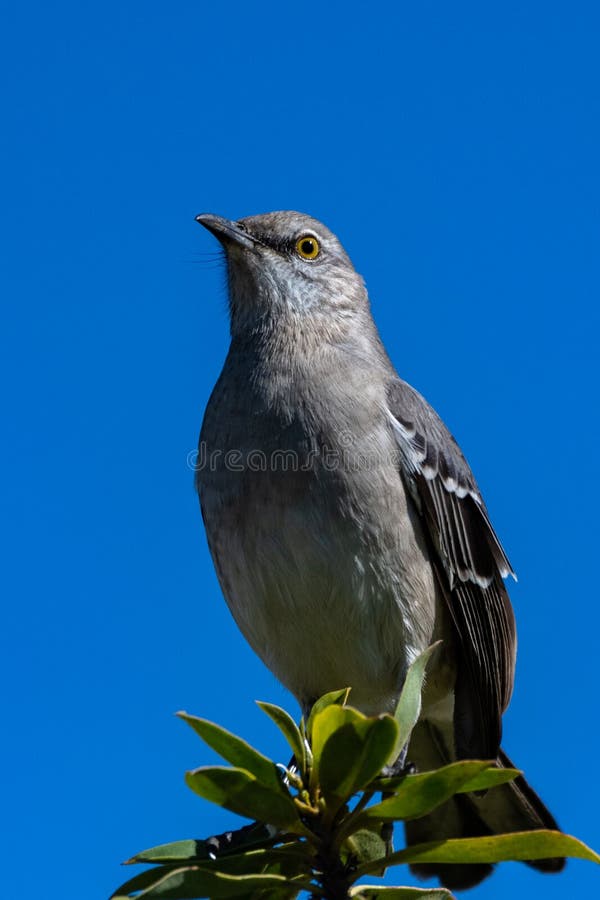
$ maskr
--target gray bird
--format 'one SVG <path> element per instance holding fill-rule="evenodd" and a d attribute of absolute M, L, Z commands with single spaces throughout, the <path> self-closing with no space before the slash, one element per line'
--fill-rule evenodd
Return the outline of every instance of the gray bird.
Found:
<path fill-rule="evenodd" d="M 351 685 L 351 703 L 368 715 L 394 711 L 409 664 L 436 639 L 444 639 L 429 665 L 421 717 L 411 740 L 407 756 L 422 771 L 459 758 L 498 759 L 498 765 L 512 765 L 500 747 L 502 715 L 512 695 L 517 633 L 504 580 L 513 570 L 495 533 L 469 465 L 447 427 L 419 393 L 398 377 L 377 333 L 364 284 L 337 238 L 319 220 L 286 210 L 234 221 L 207 214 L 196 217 L 220 241 L 226 253 L 232 345 L 208 404 L 200 437 L 197 484 L 209 546 L 222 589 L 235 621 L 257 654 L 308 711 L 316 698 L 331 690 Z M 550 813 L 522 777 L 483 796 L 461 795 L 427 816 L 406 824 L 407 843 L 558 826 Z M 449 888 L 474 886 L 491 871 L 492 865 L 415 865 L 421 876 L 435 875 Z M 530 863 L 542 872 L 560 871 L 563 859 Z"/>

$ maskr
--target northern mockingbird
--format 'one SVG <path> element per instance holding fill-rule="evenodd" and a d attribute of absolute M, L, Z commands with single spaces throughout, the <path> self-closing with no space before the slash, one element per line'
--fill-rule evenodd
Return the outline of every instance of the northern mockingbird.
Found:
<path fill-rule="evenodd" d="M 500 748 L 502 716 L 512 693 L 516 646 L 515 619 L 503 579 L 514 572 L 493 528 L 470 468 L 454 438 L 424 398 L 397 376 L 374 325 L 364 284 L 337 238 L 317 220 L 288 210 L 250 217 L 235 222 L 207 213 L 196 218 L 225 248 L 232 341 L 223 369 L 209 401 L 201 431 L 197 483 L 209 546 L 222 589 L 234 618 L 252 647 L 307 711 L 316 698 L 330 690 L 351 686 L 350 702 L 368 715 L 394 711 L 409 663 L 435 640 L 444 639 L 429 665 L 421 718 L 410 741 L 409 758 L 423 770 L 460 758 L 498 759 L 500 765 L 511 764 Z M 429 815 L 406 824 L 407 843 L 557 826 L 550 812 L 522 778 L 479 797 L 461 795 Z M 444 885 L 457 888 L 478 884 L 492 869 L 491 865 L 431 865 L 414 867 L 422 875 L 436 874 Z M 546 860 L 530 864 L 542 871 L 559 871 L 564 860 Z"/>

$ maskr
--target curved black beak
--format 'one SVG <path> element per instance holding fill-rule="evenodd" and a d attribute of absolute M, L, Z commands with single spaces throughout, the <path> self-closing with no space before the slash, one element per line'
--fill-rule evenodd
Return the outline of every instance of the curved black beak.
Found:
<path fill-rule="evenodd" d="M 207 213 L 196 216 L 195 221 L 204 226 L 208 230 L 225 246 L 229 244 L 234 243 L 250 248 L 254 247 L 254 242 L 248 233 L 243 230 L 237 223 L 219 216 Z"/>

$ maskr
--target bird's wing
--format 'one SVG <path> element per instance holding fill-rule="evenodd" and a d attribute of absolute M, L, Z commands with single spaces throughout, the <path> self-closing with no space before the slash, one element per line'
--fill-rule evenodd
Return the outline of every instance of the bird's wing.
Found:
<path fill-rule="evenodd" d="M 458 445 L 437 414 L 415 390 L 399 379 L 393 379 L 388 388 L 388 413 L 399 450 L 399 459 L 402 475 L 426 525 L 426 532 L 436 552 L 438 579 L 447 598 L 458 640 L 459 653 L 455 703 L 455 735 L 458 757 L 496 758 L 501 736 L 501 716 L 510 699 L 514 675 L 516 636 L 512 607 L 502 579 L 514 572 L 492 526 L 472 473 Z"/>

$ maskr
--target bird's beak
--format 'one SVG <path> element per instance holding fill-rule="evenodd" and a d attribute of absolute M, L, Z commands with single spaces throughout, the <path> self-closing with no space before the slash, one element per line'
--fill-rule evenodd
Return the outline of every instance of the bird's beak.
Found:
<path fill-rule="evenodd" d="M 253 248 L 255 243 L 250 236 L 235 222 L 213 214 L 202 214 L 195 217 L 196 221 L 208 230 L 226 247 L 231 244 L 237 244 L 249 248 Z"/>

